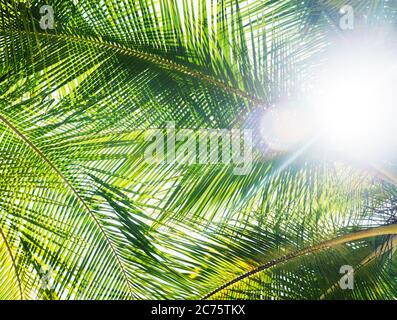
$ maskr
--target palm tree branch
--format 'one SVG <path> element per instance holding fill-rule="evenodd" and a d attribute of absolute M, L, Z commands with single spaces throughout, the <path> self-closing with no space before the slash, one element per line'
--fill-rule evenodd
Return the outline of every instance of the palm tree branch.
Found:
<path fill-rule="evenodd" d="M 20 279 L 18 270 L 16 265 L 15 258 L 12 252 L 11 248 L 5 235 L 1 227 L 0 230 L 0 234 L 6 246 L 8 252 L 10 256 L 15 273 L 18 284 L 18 286 L 20 293 L 21 300 L 23 300 L 23 293 Z"/>
<path fill-rule="evenodd" d="M 0 113 L 0 120 L 9 128 L 23 141 L 41 158 L 47 163 L 62 180 L 72 192 L 87 211 L 90 214 L 94 221 L 98 226 L 100 231 L 103 235 L 106 241 L 120 268 L 129 290 L 131 295 L 133 296 L 133 291 L 130 285 L 129 280 L 127 274 L 119 257 L 113 245 L 105 231 L 100 223 L 84 200 L 62 172 L 58 168 L 33 142 L 17 128 L 6 118 Z"/>
<path fill-rule="evenodd" d="M 387 245 L 383 244 L 378 246 L 373 252 L 360 262 L 357 268 L 356 267 L 354 273 L 363 268 L 367 265 L 374 260 L 387 252 L 396 248 L 397 246 L 397 236 L 394 236 L 387 241 Z M 331 287 L 326 290 L 324 294 L 320 297 L 320 299 L 324 299 L 325 297 L 331 293 L 338 287 L 338 283 L 334 283 Z M 353 272 L 349 272 L 348 275 L 352 273 Z"/>
<path fill-rule="evenodd" d="M 53 40 L 65 40 L 90 46 L 97 49 L 110 50 L 129 56 L 137 58 L 154 64 L 160 67 L 169 69 L 177 72 L 197 79 L 201 81 L 206 82 L 228 93 L 234 94 L 255 104 L 264 104 L 265 101 L 240 89 L 232 87 L 203 73 L 165 58 L 160 57 L 154 54 L 144 52 L 136 49 L 132 49 L 123 45 L 110 42 L 91 37 L 81 36 L 82 35 L 76 36 L 64 34 L 56 34 L 42 33 L 23 30 L 10 30 L 6 31 L 1 31 L 1 34 L 8 35 L 12 35 L 14 32 L 21 33 L 39 38 L 41 37 Z"/>
<path fill-rule="evenodd" d="M 397 224 L 391 224 L 389 225 L 373 228 L 351 233 L 325 241 L 317 245 L 308 247 L 288 254 L 276 259 L 270 261 L 250 271 L 243 274 L 219 287 L 206 295 L 201 299 L 208 299 L 221 291 L 237 283 L 262 271 L 296 258 L 309 254 L 350 242 L 364 239 L 377 236 L 386 235 L 397 234 Z"/>

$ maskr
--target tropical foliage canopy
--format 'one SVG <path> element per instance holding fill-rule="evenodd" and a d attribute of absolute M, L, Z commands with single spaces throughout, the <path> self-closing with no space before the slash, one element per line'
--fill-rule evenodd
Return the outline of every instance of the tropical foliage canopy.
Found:
<path fill-rule="evenodd" d="M 291 96 L 298 85 L 310 77 L 312 71 L 324 62 L 322 53 L 332 46 L 334 37 L 346 36 L 339 26 L 340 8 L 347 2 L 338 0 L 144 0 L 50 0 L 46 3 L 33 0 L 0 0 L 0 299 L 319 299 L 395 299 L 397 295 L 397 259 L 394 253 L 397 230 L 397 190 L 392 178 L 366 166 L 332 156 L 313 157 L 304 153 L 292 158 L 291 152 L 264 154 L 256 150 L 252 171 L 247 175 L 234 175 L 229 165 L 148 164 L 142 159 L 147 143 L 143 135 L 147 128 L 163 128 L 171 120 L 180 128 L 236 128 L 255 127 L 256 114 Z M 394 0 L 349 0 L 355 11 L 357 23 L 365 30 L 386 23 L 391 31 L 397 26 L 397 7 Z M 339 269 L 345 264 L 355 268 L 354 290 L 341 290 Z M 55 13 L 54 29 L 42 30 L 40 8 L 43 4 L 51 5 Z M 391 159 L 387 172 L 393 171 Z"/>

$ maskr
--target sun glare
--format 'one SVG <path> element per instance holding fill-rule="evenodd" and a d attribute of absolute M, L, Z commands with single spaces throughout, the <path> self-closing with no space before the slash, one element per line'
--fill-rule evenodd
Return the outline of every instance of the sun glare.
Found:
<path fill-rule="evenodd" d="M 318 123 L 320 129 L 324 134 L 324 142 L 330 147 L 335 148 L 339 151 L 347 152 L 358 155 L 372 154 L 382 148 L 392 133 L 396 112 L 394 94 L 396 63 L 385 53 L 376 54 L 361 48 L 357 51 L 331 62 L 318 82 L 310 96 L 311 108 L 313 108 L 314 121 Z"/>
<path fill-rule="evenodd" d="M 273 149 L 286 150 L 304 144 L 315 136 L 319 138 L 314 140 L 323 149 L 340 152 L 350 156 L 369 157 L 380 155 L 395 143 L 393 137 L 396 120 L 397 62 L 389 50 L 358 44 L 348 48 L 343 47 L 329 56 L 324 68 L 317 74 L 304 90 L 304 105 L 294 107 L 292 111 L 281 106 L 279 111 L 268 112 L 263 118 L 262 136 Z"/>

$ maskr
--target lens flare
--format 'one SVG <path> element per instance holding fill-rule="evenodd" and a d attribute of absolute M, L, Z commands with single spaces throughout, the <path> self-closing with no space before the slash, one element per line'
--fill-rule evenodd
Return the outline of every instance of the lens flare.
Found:
<path fill-rule="evenodd" d="M 397 141 L 394 137 L 395 125 L 397 117 L 397 101 L 396 96 L 397 70 L 396 51 L 388 47 L 378 47 L 368 41 L 364 43 L 354 42 L 340 47 L 328 56 L 324 67 L 313 76 L 311 83 L 306 83 L 299 98 L 292 97 L 287 105 L 283 103 L 268 111 L 263 117 L 261 133 L 263 138 L 272 149 L 282 151 L 289 151 L 300 145 L 304 145 L 309 141 L 315 142 L 317 146 L 314 150 L 324 149 L 356 157 L 367 157 L 373 159 L 380 158 L 391 152 L 395 153 Z M 291 106 L 292 101 L 305 101 L 298 106 Z"/>
<path fill-rule="evenodd" d="M 331 60 L 327 68 L 313 88 L 310 97 L 310 106 L 313 110 L 314 121 L 318 124 L 318 128 L 324 133 L 323 144 L 340 151 L 361 156 L 368 156 L 387 148 L 394 130 L 394 119 L 396 119 L 396 101 L 393 87 L 396 82 L 396 62 L 384 52 L 375 53 L 367 48 L 360 48 L 342 56 L 338 55 L 337 59 Z"/>

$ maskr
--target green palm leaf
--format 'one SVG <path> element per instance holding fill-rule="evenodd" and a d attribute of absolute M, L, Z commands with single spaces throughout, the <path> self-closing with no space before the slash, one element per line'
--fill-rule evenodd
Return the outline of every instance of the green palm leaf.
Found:
<path fill-rule="evenodd" d="M 39 26 L 41 1 L 1 0 L 0 57 L 0 299 L 146 299 L 218 297 L 227 298 L 396 298 L 393 237 L 385 237 L 395 233 L 393 213 L 386 210 L 385 203 L 392 203 L 394 186 L 350 164 L 322 161 L 303 155 L 290 164 L 291 154 L 278 154 L 266 157 L 256 151 L 252 173 L 246 176 L 234 176 L 230 167 L 219 165 L 147 164 L 142 160 L 148 142 L 143 138 L 146 128 L 164 128 L 170 120 L 182 128 L 245 128 L 253 123 L 252 112 L 268 108 L 293 92 L 296 84 L 306 79 L 331 41 L 329 35 L 339 33 L 334 18 L 342 1 L 231 1 L 135 1 L 85 0 L 51 1 L 56 23 L 55 30 L 42 30 Z M 334 269 L 344 263 L 348 254 L 359 267 L 359 289 L 353 293 L 333 289 L 339 275 Z M 374 21 L 387 10 L 392 13 L 390 5 L 377 0 L 369 12 Z M 364 12 L 369 1 L 361 1 L 356 10 Z M 373 235 L 360 238 L 349 237 L 356 232 Z M 332 267 L 322 269 L 323 261 L 331 261 Z M 346 240 L 324 246 L 335 238 Z"/>

